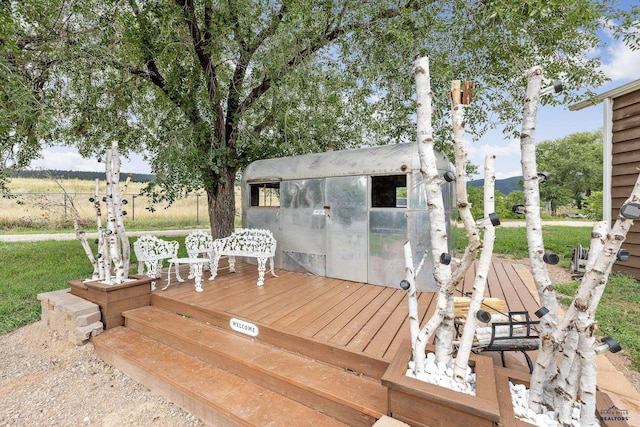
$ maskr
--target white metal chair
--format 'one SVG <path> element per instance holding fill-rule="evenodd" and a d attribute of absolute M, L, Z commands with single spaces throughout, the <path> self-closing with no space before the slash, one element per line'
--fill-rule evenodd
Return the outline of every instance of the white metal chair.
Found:
<path fill-rule="evenodd" d="M 160 278 L 164 259 L 172 259 L 177 257 L 179 246 L 178 241 L 169 241 L 163 240 L 151 235 L 142 235 L 134 243 L 134 252 L 138 261 L 138 274 L 143 276 L 145 266 L 147 270 L 146 275 L 152 278 Z"/>
<path fill-rule="evenodd" d="M 198 258 L 200 254 L 205 254 L 209 259 L 209 267 L 212 272 L 214 255 L 213 250 L 213 239 L 211 235 L 204 231 L 192 231 L 185 239 L 186 250 L 189 258 Z M 191 264 L 188 278 L 190 279 L 194 277 L 194 266 Z"/>

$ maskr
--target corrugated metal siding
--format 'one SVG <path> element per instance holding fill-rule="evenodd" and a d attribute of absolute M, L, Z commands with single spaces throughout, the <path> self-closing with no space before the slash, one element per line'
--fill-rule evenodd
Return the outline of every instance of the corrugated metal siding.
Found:
<path fill-rule="evenodd" d="M 637 90 L 613 99 L 612 110 L 612 184 L 611 193 L 612 219 L 617 218 L 621 206 L 629 196 L 637 179 L 640 166 L 640 90 Z M 613 270 L 631 275 L 640 280 L 640 222 L 636 222 L 629 233 L 623 247 L 631 252 L 632 257 L 627 263 L 616 263 Z"/>

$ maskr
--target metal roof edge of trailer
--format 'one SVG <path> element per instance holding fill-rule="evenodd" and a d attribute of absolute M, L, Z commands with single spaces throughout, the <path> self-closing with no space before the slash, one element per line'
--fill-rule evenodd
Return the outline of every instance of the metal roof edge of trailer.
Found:
<path fill-rule="evenodd" d="M 389 174 L 401 174 L 420 169 L 418 149 L 416 143 L 403 143 L 355 149 L 331 151 L 278 158 L 259 160 L 252 163 L 245 169 L 243 180 L 247 182 L 271 182 L 283 180 L 322 178 L 336 176 L 380 175 Z M 447 157 L 437 150 L 438 170 L 451 170 L 452 166 Z"/>

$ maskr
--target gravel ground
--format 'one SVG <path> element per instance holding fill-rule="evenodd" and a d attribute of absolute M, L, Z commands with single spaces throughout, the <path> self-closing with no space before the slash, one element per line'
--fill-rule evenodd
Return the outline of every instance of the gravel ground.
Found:
<path fill-rule="evenodd" d="M 92 343 L 78 347 L 58 337 L 41 322 L 37 322 L 0 337 L 0 426 L 92 426 L 115 427 L 142 426 L 175 427 L 199 427 L 205 425 L 201 421 L 162 397 L 156 395 L 124 374 L 101 361 L 94 353 Z"/>

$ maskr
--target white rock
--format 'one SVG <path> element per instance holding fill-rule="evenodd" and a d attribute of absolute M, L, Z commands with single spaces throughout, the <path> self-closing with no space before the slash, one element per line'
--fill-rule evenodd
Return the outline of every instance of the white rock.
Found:
<path fill-rule="evenodd" d="M 519 418 L 526 417 L 527 413 L 527 409 L 520 405 L 514 405 L 514 415 Z"/>

